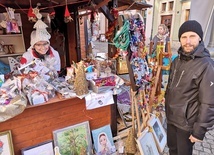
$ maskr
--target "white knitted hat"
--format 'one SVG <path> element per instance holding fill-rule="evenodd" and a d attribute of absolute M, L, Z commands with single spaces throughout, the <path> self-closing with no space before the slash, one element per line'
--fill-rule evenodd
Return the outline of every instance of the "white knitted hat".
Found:
<path fill-rule="evenodd" d="M 35 23 L 34 28 L 37 30 L 32 31 L 31 36 L 31 41 L 30 43 L 32 48 L 34 45 L 34 44 L 40 41 L 46 41 L 50 43 L 49 38 L 50 40 L 51 36 L 46 29 L 48 26 L 41 20 L 42 16 L 39 12 L 36 15 L 38 19 L 39 20 Z"/>

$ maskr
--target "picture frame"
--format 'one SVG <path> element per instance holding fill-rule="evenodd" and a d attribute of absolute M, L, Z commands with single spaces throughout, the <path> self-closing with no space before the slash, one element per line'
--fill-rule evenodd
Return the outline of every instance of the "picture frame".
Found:
<path fill-rule="evenodd" d="M 70 126 L 60 129 L 53 131 L 54 142 L 54 146 L 59 148 L 59 151 L 61 155 L 73 154 L 78 155 L 83 154 L 88 155 L 92 155 L 92 147 L 91 134 L 89 125 L 89 121 L 86 121 L 84 122 Z"/>
<path fill-rule="evenodd" d="M 95 151 L 97 155 L 104 154 L 112 154 L 116 152 L 116 148 L 113 141 L 113 138 L 111 128 L 109 123 L 108 125 L 106 125 L 102 127 L 92 130 L 92 136 L 94 144 Z"/>
<path fill-rule="evenodd" d="M 151 132 L 149 132 L 149 127 L 146 127 L 139 137 L 136 139 L 141 155 L 159 155 L 157 147 L 153 136 Z"/>
<path fill-rule="evenodd" d="M 3 155 L 14 155 L 14 151 L 13 146 L 12 137 L 11 130 L 7 130 L 7 131 L 0 132 L 0 154 Z"/>
<path fill-rule="evenodd" d="M 148 127 L 149 125 L 152 129 L 152 131 L 156 144 L 159 151 L 159 152 L 163 152 L 164 148 L 165 147 L 167 142 L 166 133 L 158 117 L 152 116 L 151 117 L 148 122 Z"/>
<path fill-rule="evenodd" d="M 39 155 L 37 154 L 44 155 L 54 155 L 54 149 L 53 140 L 50 140 L 43 142 L 36 145 L 21 149 L 21 154 L 24 155 Z"/>

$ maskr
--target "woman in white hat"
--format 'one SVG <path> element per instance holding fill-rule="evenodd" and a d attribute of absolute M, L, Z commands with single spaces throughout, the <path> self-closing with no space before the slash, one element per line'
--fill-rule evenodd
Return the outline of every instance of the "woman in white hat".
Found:
<path fill-rule="evenodd" d="M 37 14 L 38 21 L 35 23 L 34 28 L 36 28 L 36 30 L 32 31 L 31 36 L 31 40 L 30 44 L 31 44 L 30 48 L 24 53 L 20 61 L 21 65 L 27 64 L 31 62 L 36 59 L 40 59 L 42 61 L 46 59 L 46 58 L 50 58 L 50 57 L 55 59 L 53 66 L 56 70 L 56 71 L 60 71 L 61 67 L 61 63 L 59 55 L 59 53 L 50 46 L 50 41 L 48 40 L 52 37 L 51 36 L 47 31 L 46 29 L 47 25 L 41 20 L 41 14 Z"/>

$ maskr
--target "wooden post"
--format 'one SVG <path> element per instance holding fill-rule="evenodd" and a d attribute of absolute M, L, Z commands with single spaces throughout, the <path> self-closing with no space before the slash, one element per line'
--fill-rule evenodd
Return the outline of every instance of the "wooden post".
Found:
<path fill-rule="evenodd" d="M 114 103 L 115 104 L 111 104 L 111 119 L 112 117 L 111 122 L 111 126 L 112 134 L 113 136 L 117 136 L 117 120 L 116 122 L 117 118 L 117 95 L 113 95 Z"/>
<path fill-rule="evenodd" d="M 164 43 L 162 42 L 158 42 L 157 45 L 157 58 L 158 66 L 163 66 L 163 53 L 166 53 L 164 51 L 165 47 L 164 49 Z M 160 70 L 159 76 L 159 80 L 156 91 L 156 95 L 159 95 L 161 93 L 161 89 L 162 77 L 162 73 Z"/>
<path fill-rule="evenodd" d="M 155 77 L 155 81 L 154 84 L 151 89 L 152 89 L 150 94 L 149 105 L 149 111 L 151 111 L 153 102 L 155 97 L 155 92 L 156 94 L 157 87 L 159 80 L 161 70 L 161 66 L 158 66 L 157 69 Z"/>
<path fill-rule="evenodd" d="M 130 88 L 131 94 L 130 92 L 131 96 L 130 94 L 131 98 L 131 105 L 132 119 L 132 128 L 135 129 L 135 107 L 134 100 L 136 92 L 133 92 L 132 88 L 131 90 Z"/>
<path fill-rule="evenodd" d="M 154 42 L 152 41 L 150 41 L 149 50 L 149 54 L 151 57 L 153 48 Z"/>

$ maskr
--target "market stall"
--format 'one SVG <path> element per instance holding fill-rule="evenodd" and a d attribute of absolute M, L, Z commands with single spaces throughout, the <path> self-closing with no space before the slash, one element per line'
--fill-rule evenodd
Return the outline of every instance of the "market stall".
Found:
<path fill-rule="evenodd" d="M 16 154 L 21 154 L 21 150 L 37 145 L 49 140 L 54 142 L 55 154 L 58 150 L 62 154 L 66 149 L 69 153 L 78 152 L 77 154 L 94 154 L 93 149 L 96 153 L 100 151 L 97 136 L 103 136 L 103 131 L 107 132 L 112 146 L 111 153 L 116 152 L 112 137 L 117 135 L 117 101 L 116 94 L 121 91 L 119 88 L 124 83 L 122 79 L 111 73 L 125 73 L 119 72 L 115 66 L 115 59 L 117 64 L 121 64 L 121 70 L 124 67 L 120 61 L 124 61 L 123 65 L 128 64 L 128 69 L 124 72 L 129 73 L 131 85 L 131 89 L 130 93 L 131 99 L 128 104 L 131 104 L 132 122 L 132 132 L 128 135 L 133 139 L 136 131 L 138 139 L 142 135 L 142 131 L 147 127 L 147 123 L 150 118 L 151 108 L 152 110 L 154 98 L 156 88 L 152 89 L 155 84 L 151 79 L 159 77 L 160 70 L 156 70 L 156 62 L 150 61 L 153 66 L 148 66 L 147 53 L 145 49 L 145 43 L 144 20 L 140 13 L 135 14 L 123 15 L 123 19 L 119 26 L 117 22 L 119 15 L 118 10 L 114 7 L 111 12 L 103 10 L 105 7 L 101 6 L 104 13 L 108 13 L 107 18 L 111 19 L 109 29 L 105 35 L 111 45 L 117 48 L 117 52 L 112 59 L 96 55 L 97 53 L 90 52 L 87 58 L 82 58 L 82 61 L 77 62 L 73 62 L 66 67 L 66 75 L 59 77 L 57 72 L 53 66 L 57 61 L 51 58 L 40 60 L 34 60 L 29 63 L 15 66 L 14 72 L 8 75 L 2 84 L 1 91 L 3 115 L 0 125 L 0 130 L 4 137 L 5 131 L 9 131 L 10 137 L 8 141 L 11 141 L 9 145 L 12 155 L 13 149 Z M 89 137 L 82 143 L 74 142 L 79 146 L 64 149 L 64 144 L 71 146 L 76 135 L 82 137 L 82 136 L 91 137 L 90 129 L 95 136 L 93 140 L 95 146 L 92 148 L 92 143 Z M 27 101 L 22 109 L 16 116 L 6 117 L 3 108 L 9 111 L 18 109 L 17 105 L 23 100 Z M 39 29 L 45 29 L 46 34 L 46 27 L 42 22 L 41 16 L 37 7 L 37 13 L 33 12 L 36 16 L 32 18 L 37 18 L 34 28 Z M 64 22 L 68 23 L 72 21 L 67 5 L 67 1 L 65 1 L 65 9 Z M 89 130 L 79 133 L 80 128 L 70 129 L 75 126 L 79 126 L 79 123 L 84 123 Z M 129 149 L 135 148 L 127 142 L 125 151 L 130 154 Z M 70 136 L 72 140 L 67 143 L 63 140 Z M 24 97 L 19 97 L 16 101 L 12 100 L 22 93 Z M 62 131 L 69 130 L 58 136 L 56 132 Z M 80 60 L 79 54 L 77 49 L 77 60 Z M 118 26 L 121 28 L 115 33 L 114 33 Z M 100 1 L 95 1 L 98 7 Z M 149 71 L 150 67 L 152 68 L 153 74 Z M 30 21 L 34 20 L 28 16 Z M 70 51 L 69 54 L 74 54 Z M 83 153 L 84 149 L 87 152 Z"/>

